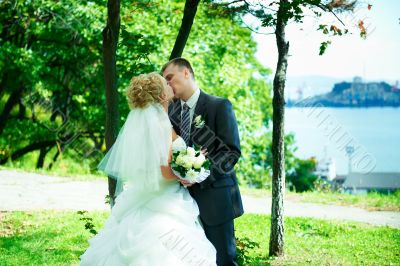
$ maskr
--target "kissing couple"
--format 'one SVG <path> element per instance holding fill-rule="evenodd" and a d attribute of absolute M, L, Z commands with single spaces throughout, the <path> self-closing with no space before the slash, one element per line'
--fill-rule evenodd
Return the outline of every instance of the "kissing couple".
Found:
<path fill-rule="evenodd" d="M 132 78 L 126 92 L 130 112 L 114 144 L 97 167 L 117 180 L 117 187 L 115 204 L 104 226 L 95 237 L 89 240 L 90 245 L 81 258 L 80 265 L 135 265 L 141 266 L 216 265 L 220 266 L 237 265 L 235 237 L 234 232 L 234 219 L 244 214 L 242 202 L 234 167 L 241 155 L 238 128 L 232 105 L 229 100 L 207 94 L 198 87 L 193 69 L 189 61 L 183 58 L 175 58 L 162 67 L 161 74 L 155 73 L 143 74 Z M 183 145 L 189 147 L 202 146 L 202 152 L 210 162 L 210 175 L 202 182 L 190 182 L 177 175 L 171 168 L 172 151 Z"/>

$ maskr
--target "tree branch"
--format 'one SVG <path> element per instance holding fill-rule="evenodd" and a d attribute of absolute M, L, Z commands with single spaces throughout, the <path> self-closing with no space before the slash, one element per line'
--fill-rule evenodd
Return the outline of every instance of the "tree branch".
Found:
<path fill-rule="evenodd" d="M 30 144 L 27 146 L 16 151 L 10 155 L 0 160 L 0 165 L 3 164 L 5 164 L 8 160 L 10 158 L 13 160 L 15 160 L 30 152 L 40 149 L 47 148 L 55 145 L 56 144 L 56 140 L 45 140 L 47 141 L 43 141 Z"/>

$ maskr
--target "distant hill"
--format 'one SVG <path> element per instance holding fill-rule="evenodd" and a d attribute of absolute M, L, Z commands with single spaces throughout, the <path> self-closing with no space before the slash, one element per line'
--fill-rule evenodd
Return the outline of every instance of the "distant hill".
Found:
<path fill-rule="evenodd" d="M 361 78 L 357 77 L 351 82 L 345 82 L 335 83 L 332 90 L 327 93 L 311 97 L 309 97 L 302 101 L 288 101 L 286 106 L 290 107 L 293 106 L 300 107 L 303 105 L 322 105 L 325 107 L 368 107 L 385 106 L 400 107 L 400 89 L 396 86 L 392 86 L 385 82 L 363 82 Z"/>
<path fill-rule="evenodd" d="M 313 75 L 306 76 L 288 76 L 286 81 L 285 88 L 285 94 L 288 99 L 297 99 L 299 96 L 304 97 L 308 97 L 318 95 L 329 92 L 333 88 L 334 84 L 343 81 L 351 81 L 353 78 L 338 78 L 325 76 Z"/>

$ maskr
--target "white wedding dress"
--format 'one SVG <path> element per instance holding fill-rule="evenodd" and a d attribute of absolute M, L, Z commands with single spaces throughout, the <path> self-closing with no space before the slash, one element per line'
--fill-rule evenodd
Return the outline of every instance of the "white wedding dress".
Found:
<path fill-rule="evenodd" d="M 162 178 L 160 170 L 157 177 L 157 189 L 147 189 L 146 185 L 136 186 L 134 182 L 119 194 L 109 217 L 106 221 L 104 226 L 95 237 L 89 240 L 90 246 L 81 257 L 80 265 L 108 265 L 112 266 L 127 265 L 147 266 L 216 265 L 216 250 L 206 237 L 198 218 L 199 212 L 198 207 L 186 188 L 182 187 L 177 181 L 168 181 Z M 128 128 L 129 117 L 124 127 L 125 132 L 120 132 L 119 139 L 123 140 L 125 134 L 132 135 Z M 183 139 L 179 138 L 171 144 L 175 146 L 181 143 Z M 161 113 L 162 122 L 165 118 Z M 117 154 L 123 153 L 122 148 Z M 122 143 L 127 144 L 125 139 Z M 135 122 L 138 120 L 132 118 Z"/>

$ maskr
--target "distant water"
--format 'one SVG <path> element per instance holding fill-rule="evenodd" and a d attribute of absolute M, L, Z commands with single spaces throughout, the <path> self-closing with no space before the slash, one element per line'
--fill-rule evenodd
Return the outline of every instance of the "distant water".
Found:
<path fill-rule="evenodd" d="M 296 144 L 298 148 L 295 154 L 301 158 L 307 158 L 314 156 L 320 159 L 325 157 L 334 159 L 336 164 L 337 174 L 347 174 L 349 166 L 349 160 L 346 151 L 346 146 L 352 146 L 354 150 L 351 157 L 351 165 L 352 171 L 359 172 L 400 172 L 400 108 L 287 108 L 285 115 L 285 131 L 295 133 Z"/>

